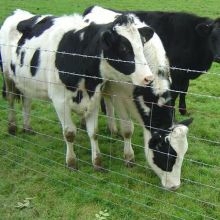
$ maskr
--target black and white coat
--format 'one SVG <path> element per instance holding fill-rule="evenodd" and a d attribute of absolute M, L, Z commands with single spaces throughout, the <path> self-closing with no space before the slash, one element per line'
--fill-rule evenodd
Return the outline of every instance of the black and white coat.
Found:
<path fill-rule="evenodd" d="M 159 177 L 163 186 L 169 189 L 177 189 L 180 185 L 181 170 L 183 159 L 188 147 L 187 136 L 186 137 L 188 129 L 186 125 L 190 124 L 192 120 L 188 120 L 179 124 L 173 124 L 173 109 L 171 106 L 169 70 L 169 65 L 166 58 L 166 54 L 162 44 L 158 36 L 155 34 L 149 41 L 144 44 L 146 59 L 154 75 L 154 80 L 148 87 L 139 87 L 122 83 L 109 82 L 106 84 L 103 92 L 105 99 L 107 114 L 110 121 L 110 128 L 112 127 L 114 115 L 114 110 L 119 118 L 121 133 L 124 139 L 124 155 L 127 166 L 130 166 L 134 160 L 134 152 L 131 143 L 131 139 L 134 128 L 132 120 L 136 120 L 143 128 L 144 136 L 145 154 L 149 164 Z M 85 11 L 85 19 L 91 22 L 98 22 L 96 23 L 108 22 L 121 14 L 96 6 Z M 140 25 L 141 23 L 136 17 L 136 25 Z"/>
<path fill-rule="evenodd" d="M 203 17 L 188 13 L 180 12 L 145 11 L 119 11 L 111 9 L 117 13 L 132 13 L 142 22 L 144 22 L 151 26 L 159 36 L 165 49 L 171 67 L 176 67 L 180 69 L 171 68 L 171 76 L 172 80 L 171 89 L 174 90 L 171 94 L 172 98 L 172 106 L 174 106 L 177 98 L 179 95 L 179 112 L 184 115 L 186 112 L 186 102 L 185 98 L 188 90 L 190 80 L 198 78 L 204 71 L 208 71 L 214 61 L 220 63 L 220 18 L 212 19 L 207 17 Z M 91 6 L 83 12 L 88 15 L 91 11 L 98 12 L 99 7 L 95 6 Z M 181 69 L 191 70 L 193 71 L 186 71 Z"/>
<path fill-rule="evenodd" d="M 66 155 L 66 162 L 68 167 L 77 168 L 76 157 L 73 148 L 73 142 L 75 138 L 76 131 L 76 127 L 72 121 L 71 114 L 71 110 L 86 118 L 86 125 L 92 148 L 92 160 L 94 167 L 98 169 L 101 167 L 100 160 L 100 153 L 96 134 L 97 130 L 98 112 L 101 93 L 104 84 L 107 79 L 128 81 L 138 85 L 146 85 L 152 81 L 153 77 L 152 73 L 147 64 L 143 51 L 143 41 L 148 40 L 152 35 L 153 31 L 149 27 L 138 29 L 134 23 L 132 15 L 123 15 L 105 25 L 90 24 L 84 21 L 80 15 L 76 15 L 57 17 L 49 15 L 34 15 L 28 12 L 20 10 L 16 10 L 13 15 L 7 18 L 1 27 L 0 34 L 1 53 L 3 65 L 3 72 L 7 88 L 9 104 L 9 132 L 15 133 L 16 128 L 13 87 L 18 88 L 24 96 L 23 104 L 24 114 L 24 129 L 29 129 L 30 119 L 30 106 L 32 98 L 51 99 L 62 125 L 63 133 L 67 148 Z M 114 59 L 123 60 L 127 62 L 115 62 Z M 138 65 L 135 63 L 141 63 L 145 65 Z M 86 55 L 85 57 L 76 54 Z M 90 58 L 92 56 L 97 58 Z"/>

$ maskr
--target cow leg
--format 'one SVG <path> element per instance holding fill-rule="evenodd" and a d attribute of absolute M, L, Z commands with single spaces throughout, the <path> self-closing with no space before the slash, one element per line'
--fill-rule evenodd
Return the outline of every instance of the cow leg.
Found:
<path fill-rule="evenodd" d="M 179 104 L 179 111 L 181 115 L 185 115 L 187 114 L 186 103 L 185 99 L 186 95 L 186 93 L 188 90 L 189 84 L 189 80 L 186 80 L 186 82 L 185 80 L 182 88 L 182 92 L 183 92 L 185 93 L 180 93 Z"/>
<path fill-rule="evenodd" d="M 124 151 L 125 165 L 128 167 L 132 167 L 134 164 L 134 152 L 131 143 L 131 138 L 133 134 L 134 128 L 133 122 L 131 121 L 130 116 L 126 110 L 126 109 L 123 102 L 122 103 L 121 97 L 115 97 L 114 102 L 114 106 L 118 115 L 119 115 L 120 120 L 119 122 L 120 126 L 120 130 L 121 134 L 124 139 Z"/>
<path fill-rule="evenodd" d="M 133 167 L 134 163 L 134 153 L 131 142 L 131 138 L 133 134 L 134 128 L 133 122 L 128 120 L 122 119 L 124 120 L 120 120 L 120 125 L 121 133 L 124 139 L 124 151 L 125 165 L 128 167 Z"/>
<path fill-rule="evenodd" d="M 64 139 L 67 147 L 66 154 L 66 163 L 68 168 L 75 170 L 78 168 L 77 165 L 77 161 L 73 146 L 74 141 L 76 134 L 76 126 L 73 124 L 71 116 L 71 110 L 69 105 L 64 101 L 58 102 L 55 100 L 53 103 L 57 113 L 60 121 L 62 125 Z"/>
<path fill-rule="evenodd" d="M 9 134 L 15 135 L 17 130 L 16 121 L 16 114 L 14 106 L 15 95 L 15 85 L 13 81 L 5 77 L 6 93 L 6 94 L 8 101 L 9 105 L 8 114 L 8 130 Z"/>
<path fill-rule="evenodd" d="M 101 163 L 101 157 L 100 150 L 98 144 L 97 136 L 98 122 L 98 114 L 99 110 L 98 106 L 99 106 L 98 104 L 97 107 L 91 112 L 90 113 L 86 118 L 86 124 L 87 130 L 90 140 L 91 144 L 92 158 L 92 162 L 95 170 L 98 171 L 103 171 L 103 169 Z"/>
<path fill-rule="evenodd" d="M 105 106 L 106 110 L 107 118 L 108 128 L 112 135 L 113 134 L 117 134 L 118 132 L 117 125 L 115 120 L 114 107 L 112 103 L 111 97 L 109 96 L 105 96 L 104 99 Z"/>
<path fill-rule="evenodd" d="M 31 98 L 25 96 L 24 95 L 22 99 L 23 105 L 23 132 L 31 134 L 35 134 L 34 133 L 30 125 L 30 119 L 31 103 L 32 102 Z"/>

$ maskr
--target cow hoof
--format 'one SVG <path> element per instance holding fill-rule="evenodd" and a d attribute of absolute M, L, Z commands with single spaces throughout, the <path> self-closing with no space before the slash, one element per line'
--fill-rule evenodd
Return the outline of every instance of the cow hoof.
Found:
<path fill-rule="evenodd" d="M 77 161 L 73 159 L 72 159 L 68 161 L 66 165 L 67 168 L 72 171 L 77 171 L 78 169 Z"/>
<path fill-rule="evenodd" d="M 11 125 L 13 124 L 9 125 L 8 129 L 8 133 L 12 135 L 16 135 L 17 127 L 16 125 Z"/>
<path fill-rule="evenodd" d="M 23 132 L 27 134 L 34 135 L 36 134 L 32 128 L 33 127 L 29 127 L 27 128 L 23 128 Z"/>
<path fill-rule="evenodd" d="M 110 132 L 112 134 L 117 136 L 119 133 L 117 128 L 115 127 L 108 127 L 108 132 Z"/>
<path fill-rule="evenodd" d="M 131 160 L 125 160 L 125 164 L 127 168 L 130 168 L 134 167 L 135 164 L 135 160 L 133 159 Z"/>
<path fill-rule="evenodd" d="M 182 108 L 183 109 L 179 109 L 180 114 L 183 115 L 187 115 L 188 114 L 187 110 Z"/>
<path fill-rule="evenodd" d="M 106 173 L 107 171 L 104 167 L 100 166 L 94 165 L 94 170 L 97 172 Z"/>

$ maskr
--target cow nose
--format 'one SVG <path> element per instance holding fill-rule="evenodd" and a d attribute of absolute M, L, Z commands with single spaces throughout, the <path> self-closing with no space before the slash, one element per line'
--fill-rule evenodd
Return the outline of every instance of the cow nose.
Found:
<path fill-rule="evenodd" d="M 173 191 L 177 190 L 180 186 L 180 183 L 179 185 L 173 186 L 168 189 L 172 191 Z"/>
<path fill-rule="evenodd" d="M 145 77 L 144 80 L 144 85 L 149 85 L 154 79 L 153 75 L 151 76 Z"/>

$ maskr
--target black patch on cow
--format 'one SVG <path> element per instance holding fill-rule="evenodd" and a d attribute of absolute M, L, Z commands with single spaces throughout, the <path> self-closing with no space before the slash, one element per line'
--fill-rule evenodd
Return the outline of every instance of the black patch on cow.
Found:
<path fill-rule="evenodd" d="M 78 84 L 81 79 L 85 78 L 85 87 L 90 97 L 92 96 L 98 84 L 102 83 L 102 80 L 100 79 L 101 75 L 99 68 L 102 61 L 98 58 L 95 58 L 79 56 L 76 54 L 83 54 L 89 56 L 101 57 L 102 52 L 105 58 L 116 59 L 124 60 L 129 62 L 106 61 L 114 68 L 122 73 L 127 75 L 133 73 L 135 69 L 135 64 L 130 62 L 134 62 L 134 53 L 132 47 L 130 43 L 125 37 L 121 36 L 115 31 L 113 29 L 114 25 L 124 25 L 132 22 L 128 16 L 122 15 L 117 18 L 113 23 L 103 25 L 99 25 L 92 23 L 86 27 L 78 31 L 71 30 L 65 33 L 58 46 L 58 51 L 59 51 L 56 55 L 56 59 L 55 64 L 59 72 L 59 76 L 61 80 L 66 86 L 70 91 L 75 91 Z M 82 41 L 80 37 L 82 33 L 84 37 Z"/>
<path fill-rule="evenodd" d="M 94 5 L 92 6 L 91 6 L 86 9 L 85 10 L 83 13 L 83 17 L 92 12 L 92 9 L 96 6 Z"/>
<path fill-rule="evenodd" d="M 24 61 L 25 51 L 23 51 L 21 52 L 20 61 L 20 66 L 22 67 L 24 63 Z"/>
<path fill-rule="evenodd" d="M 133 94 L 135 103 L 138 111 L 142 119 L 147 130 L 150 130 L 152 137 L 149 142 L 149 148 L 153 150 L 154 155 L 153 160 L 156 165 L 164 171 L 171 172 L 174 164 L 175 164 L 177 154 L 170 144 L 169 140 L 166 140 L 165 137 L 171 132 L 169 129 L 173 123 L 173 109 L 170 105 L 170 94 L 168 90 L 160 96 L 156 96 L 153 92 L 152 88 L 150 87 L 143 88 L 143 87 L 136 86 Z M 144 101 L 145 106 L 149 108 L 150 110 L 149 114 L 146 114 L 138 98 L 138 97 L 142 96 Z M 157 104 L 160 97 L 162 97 L 167 101 L 162 107 Z M 168 157 L 168 153 L 170 154 Z"/>
<path fill-rule="evenodd" d="M 30 68 L 31 74 L 33 76 L 35 76 L 40 62 L 40 48 L 38 48 L 34 53 L 32 58 L 31 61 L 30 66 L 31 64 Z"/>
<path fill-rule="evenodd" d="M 12 61 L 10 65 L 12 71 L 15 76 L 16 74 L 16 68 L 14 63 L 13 65 Z"/>
<path fill-rule="evenodd" d="M 164 171 L 168 172 L 172 172 L 173 167 L 176 161 L 177 155 L 176 151 L 173 149 L 168 140 L 166 143 L 165 138 L 165 136 L 163 136 L 158 133 L 157 135 L 153 134 L 153 137 L 150 139 L 149 144 L 149 148 L 153 150 L 153 160 L 154 162 L 158 167 Z"/>
<path fill-rule="evenodd" d="M 75 101 L 78 105 L 80 103 L 83 97 L 83 94 L 82 90 L 78 90 L 77 93 L 76 97 L 73 97 L 72 99 L 74 103 Z"/>
<path fill-rule="evenodd" d="M 29 19 L 19 22 L 17 26 L 18 32 L 19 30 L 22 34 L 22 37 L 19 39 L 17 48 L 16 53 L 19 54 L 20 49 L 24 44 L 27 39 L 30 39 L 34 37 L 38 37 L 51 27 L 53 26 L 53 20 L 57 17 L 52 16 L 48 16 L 37 22 L 37 20 L 40 16 L 37 15 L 37 16 L 32 17 Z"/>
<path fill-rule="evenodd" d="M 118 36 L 117 40 L 115 40 L 116 42 L 112 47 L 104 52 L 104 57 L 107 58 L 114 59 L 112 60 L 108 60 L 108 63 L 120 72 L 126 74 L 124 75 L 128 75 L 134 72 L 135 70 L 135 65 L 134 54 L 133 49 L 130 42 L 124 37 L 122 36 Z M 124 62 L 120 62 L 120 59 L 121 60 L 126 61 Z M 119 61 L 112 61 L 114 60 L 119 60 Z"/>
<path fill-rule="evenodd" d="M 1 71 L 3 71 L 3 67 L 1 54 L 0 52 L 0 67 Z"/>
<path fill-rule="evenodd" d="M 98 39 L 94 37 L 99 30 L 95 28 L 91 28 L 91 25 L 85 28 L 76 32 L 72 30 L 64 34 L 64 35 L 59 44 L 58 49 L 59 52 L 56 55 L 55 65 L 59 71 L 59 76 L 61 80 L 66 86 L 67 90 L 76 91 L 78 84 L 81 79 L 85 79 L 85 87 L 89 93 L 90 97 L 94 93 L 96 86 L 102 82 L 102 80 L 93 78 L 94 77 L 101 77 L 99 69 L 100 59 L 86 58 L 75 54 L 83 54 L 93 56 L 101 56 L 101 48 Z M 80 39 L 80 35 L 84 32 L 84 39 L 82 40 Z"/>
<path fill-rule="evenodd" d="M 170 105 L 171 101 L 170 100 L 170 95 L 169 91 L 167 91 L 163 94 L 159 96 L 156 96 L 153 92 L 151 86 L 146 87 L 146 88 L 138 86 L 136 86 L 133 93 L 134 101 L 136 105 L 138 111 L 141 116 L 145 126 L 148 131 L 150 128 L 151 132 L 152 132 L 160 130 L 166 130 L 172 126 L 173 122 L 173 109 Z M 145 103 L 144 103 L 150 110 L 150 111 L 149 115 L 146 114 L 138 98 L 140 96 L 142 96 Z M 164 97 L 163 98 L 168 101 L 162 106 L 160 106 L 157 104 L 160 97 Z"/>

